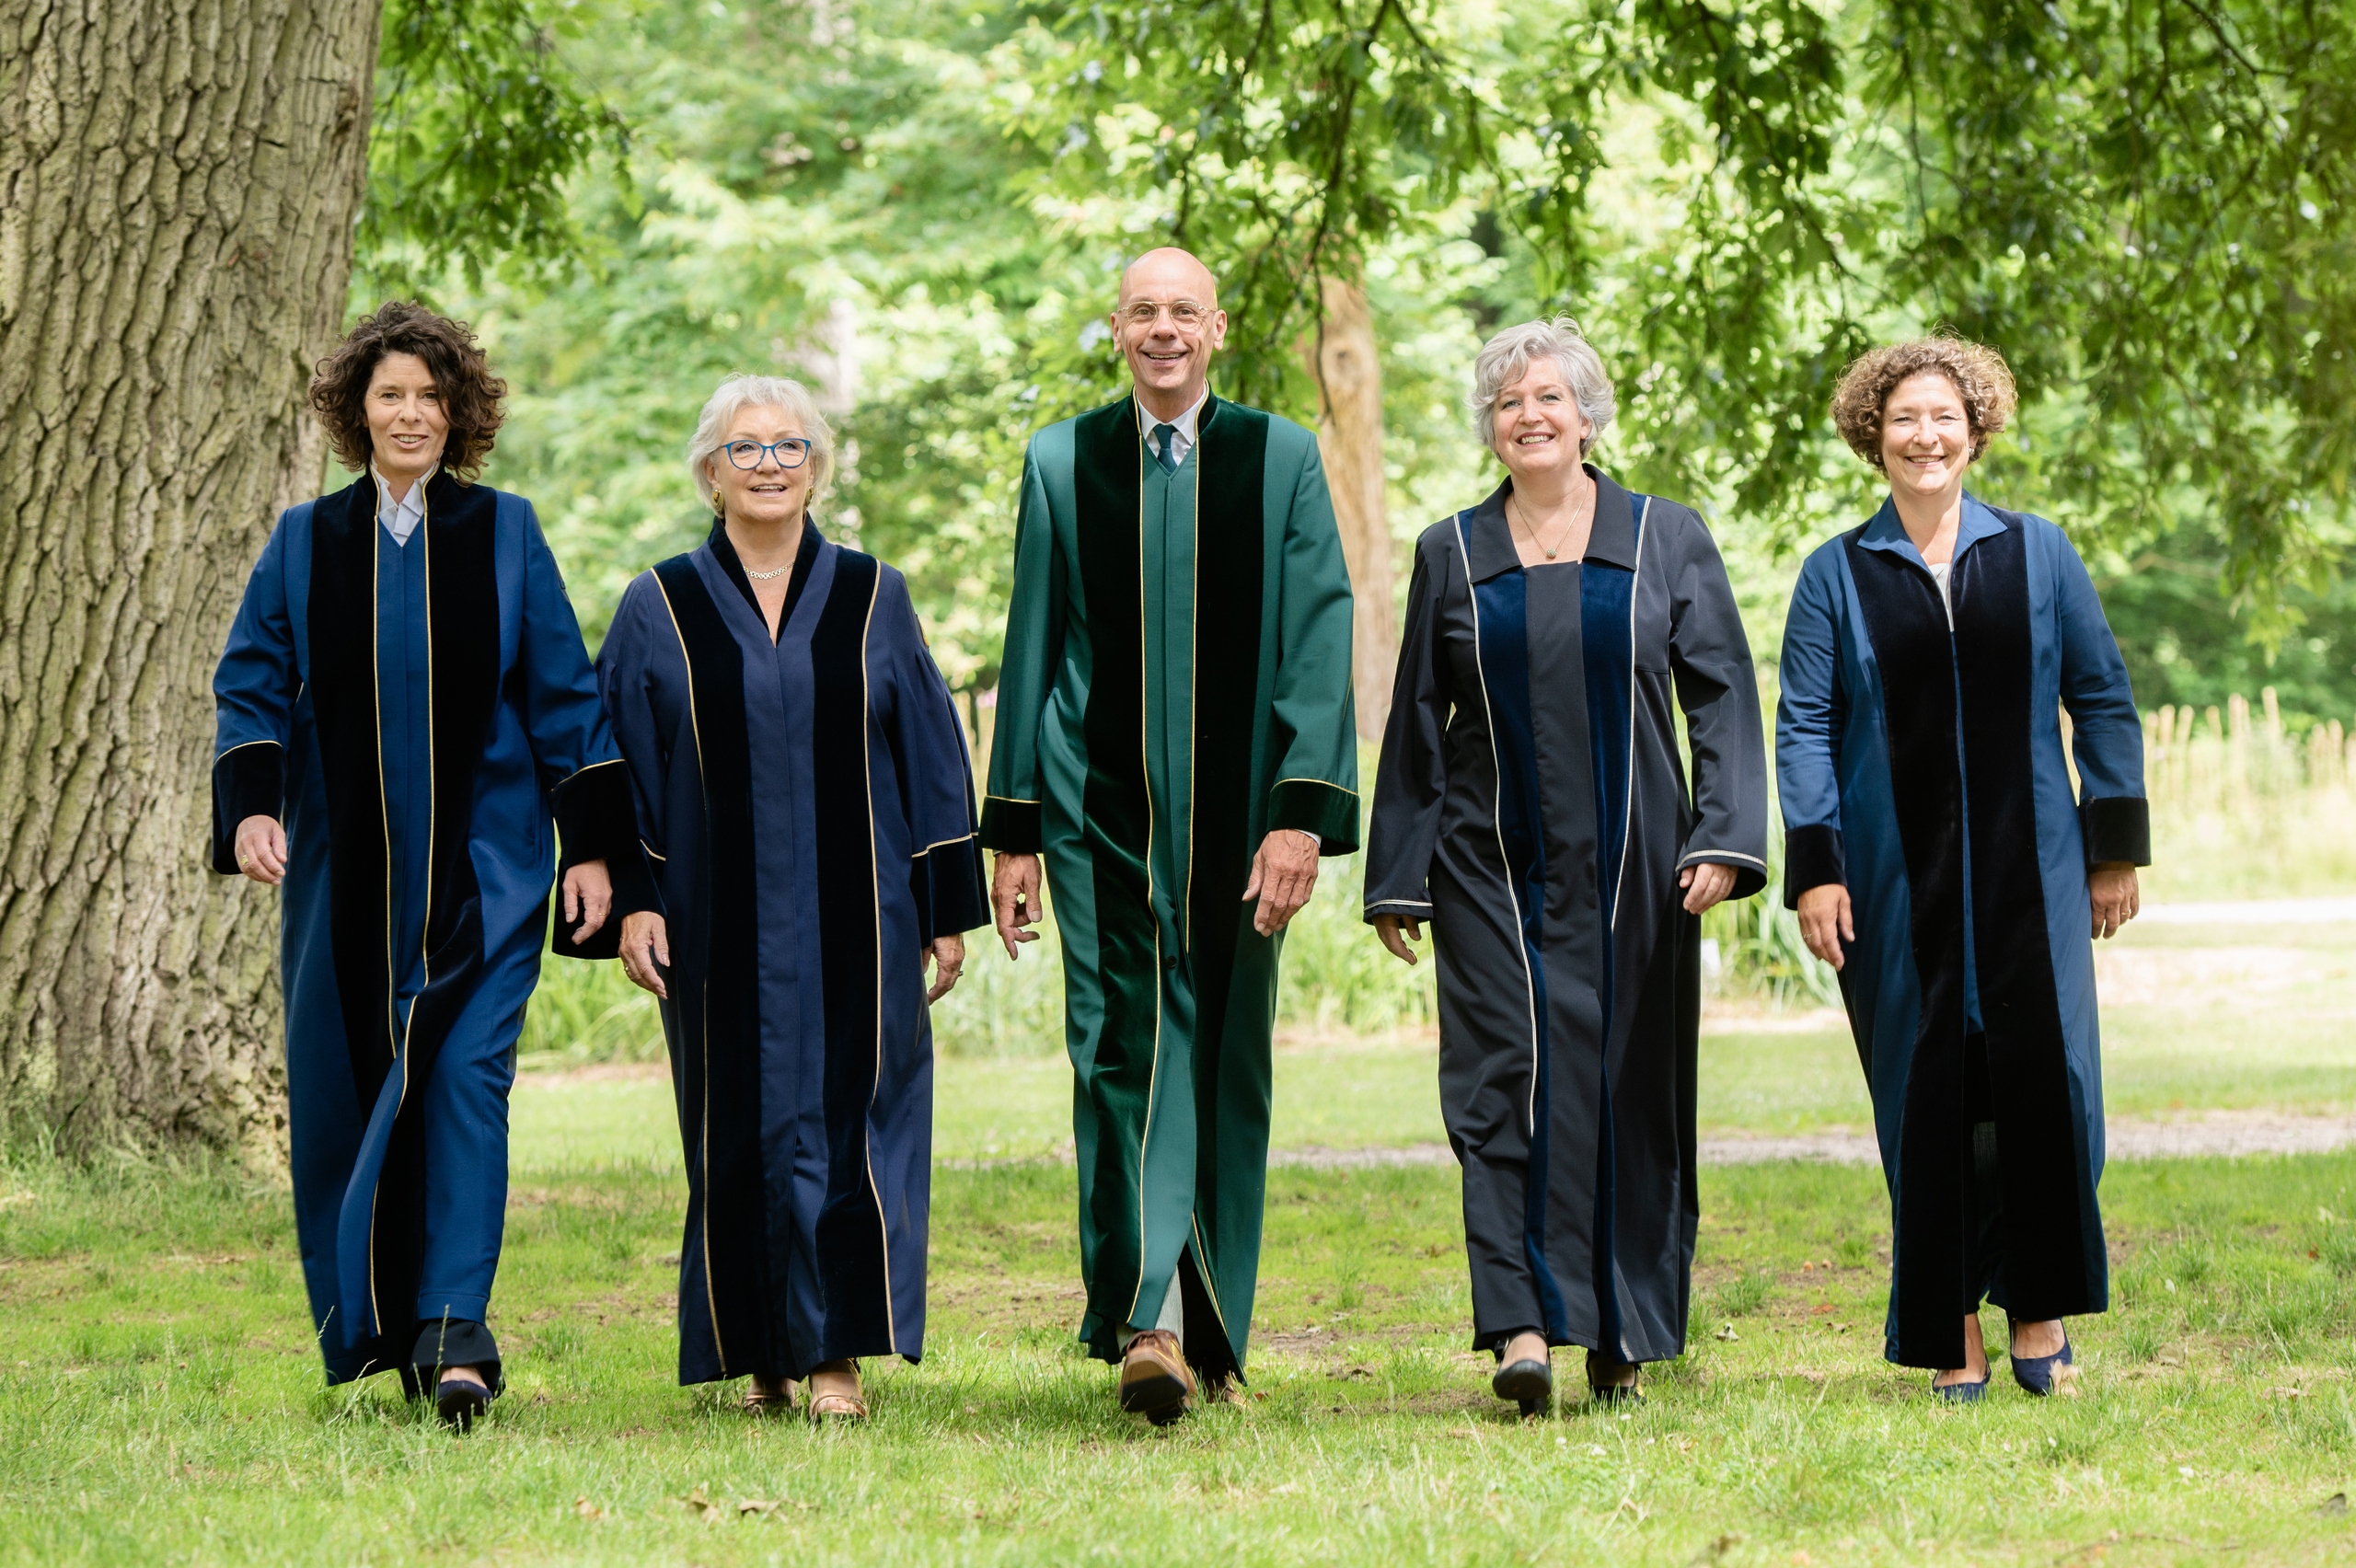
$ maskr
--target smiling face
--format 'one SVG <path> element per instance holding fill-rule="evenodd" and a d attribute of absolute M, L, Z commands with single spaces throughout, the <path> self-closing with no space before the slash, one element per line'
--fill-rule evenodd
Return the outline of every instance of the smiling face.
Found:
<path fill-rule="evenodd" d="M 1595 429 L 1581 410 L 1574 392 L 1553 358 L 1533 358 L 1520 379 L 1501 388 L 1492 409 L 1492 448 L 1518 481 L 1563 473 L 1579 465 L 1584 445 Z"/>
<path fill-rule="evenodd" d="M 1913 375 L 1897 385 L 1885 402 L 1878 433 L 1883 465 L 1894 490 L 1902 495 L 1934 498 L 1959 486 L 1973 457 L 1973 438 L 1967 407 L 1956 384 L 1945 375 L 1934 371 Z"/>
<path fill-rule="evenodd" d="M 423 359 L 407 352 L 388 352 L 377 361 L 363 400 L 375 465 L 386 480 L 405 495 L 410 486 L 431 472 L 442 456 L 448 439 L 449 422 L 437 385 Z"/>
<path fill-rule="evenodd" d="M 1129 366 L 1140 400 L 1150 413 L 1172 419 L 1198 400 L 1206 388 L 1210 357 L 1223 343 L 1228 317 L 1217 306 L 1215 280 L 1200 261 L 1184 250 L 1162 248 L 1141 257 L 1123 274 L 1119 301 L 1109 320 Z"/>
<path fill-rule="evenodd" d="M 799 523 L 807 501 L 815 470 L 803 422 L 786 409 L 754 407 L 740 410 L 724 430 L 722 448 L 706 464 L 707 478 L 720 490 L 725 516 L 732 522 L 759 527 Z M 775 444 L 787 441 L 803 442 L 802 462 L 788 467 Z"/>

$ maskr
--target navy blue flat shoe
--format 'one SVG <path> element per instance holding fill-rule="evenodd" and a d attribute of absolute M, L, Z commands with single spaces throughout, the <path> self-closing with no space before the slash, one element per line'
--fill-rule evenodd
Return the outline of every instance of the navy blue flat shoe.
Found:
<path fill-rule="evenodd" d="M 476 1421 L 487 1409 L 492 1396 L 487 1386 L 472 1379 L 445 1376 L 439 1381 L 436 1392 L 437 1415 L 445 1424 L 460 1432 L 469 1431 Z"/>
<path fill-rule="evenodd" d="M 1493 1394 L 1501 1399 L 1518 1401 L 1522 1416 L 1543 1415 L 1551 1400 L 1553 1389 L 1551 1365 L 1545 1360 L 1530 1359 L 1501 1366 L 1492 1378 Z"/>
<path fill-rule="evenodd" d="M 1952 1404 L 1966 1404 L 1978 1402 L 1985 1396 L 1990 1380 L 1984 1376 L 1980 1380 L 1932 1386 L 1932 1393 L 1942 1401 Z"/>
<path fill-rule="evenodd" d="M 2058 1354 L 2042 1357 L 2025 1357 L 2015 1355 L 2008 1357 L 2015 1380 L 2025 1390 L 2033 1396 L 2043 1397 L 2052 1395 L 2061 1384 L 2060 1368 L 2073 1366 L 2073 1351 L 2065 1333 L 2064 1345 Z"/>

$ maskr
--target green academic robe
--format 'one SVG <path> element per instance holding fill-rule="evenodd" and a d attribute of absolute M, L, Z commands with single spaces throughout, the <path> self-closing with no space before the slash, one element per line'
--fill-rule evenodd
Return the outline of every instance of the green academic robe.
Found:
<path fill-rule="evenodd" d="M 1308 830 L 1328 856 L 1352 852 L 1361 835 L 1351 686 L 1351 591 L 1314 436 L 1291 421 L 1213 398 L 1202 408 L 1196 443 L 1172 474 L 1146 451 L 1141 409 L 1128 398 L 1038 432 L 1026 457 L 982 843 L 996 851 L 1040 853 L 1063 948 L 1087 1312 L 1080 1332 L 1099 1358 L 1116 1359 L 1124 1323 L 1154 1324 L 1174 1274 L 1184 1307 L 1186 1354 L 1206 1375 L 1241 1374 L 1251 1320 L 1262 1227 L 1279 938 L 1259 937 L 1242 894 L 1258 844 L 1272 828 Z"/>

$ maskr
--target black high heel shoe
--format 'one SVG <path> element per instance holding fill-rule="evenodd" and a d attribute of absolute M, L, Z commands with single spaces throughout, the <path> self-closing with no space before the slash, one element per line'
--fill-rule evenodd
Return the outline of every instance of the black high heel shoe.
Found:
<path fill-rule="evenodd" d="M 469 1431 L 477 1419 L 488 1409 L 492 1395 L 490 1388 L 475 1377 L 458 1376 L 454 1368 L 443 1372 L 436 1389 L 436 1408 L 439 1418 L 446 1424 L 462 1433 Z"/>
<path fill-rule="evenodd" d="M 1492 1378 L 1492 1391 L 1498 1399 L 1517 1401 L 1522 1417 L 1544 1415 L 1551 1402 L 1553 1392 L 1552 1365 L 1548 1359 L 1533 1358 L 1501 1364 Z M 1501 1359 L 1510 1338 L 1496 1345 Z"/>

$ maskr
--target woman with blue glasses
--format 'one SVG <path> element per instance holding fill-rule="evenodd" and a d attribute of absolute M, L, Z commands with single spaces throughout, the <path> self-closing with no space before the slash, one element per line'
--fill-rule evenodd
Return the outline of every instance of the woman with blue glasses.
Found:
<path fill-rule="evenodd" d="M 716 515 L 706 543 L 642 574 L 627 590 L 598 660 L 603 696 L 637 787 L 638 813 L 662 905 L 625 920 L 620 958 L 631 980 L 661 997 L 690 1184 L 679 1294 L 683 1385 L 751 1376 L 745 1406 L 756 1414 L 785 1407 L 790 1381 L 806 1381 L 811 1416 L 864 1417 L 857 1357 L 922 1353 L 933 1060 L 927 1009 L 957 982 L 965 930 L 987 923 L 964 735 L 898 571 L 823 537 L 809 512 L 832 473 L 831 432 L 803 387 L 781 377 L 735 376 L 706 404 L 687 454 L 688 473 Z"/>

